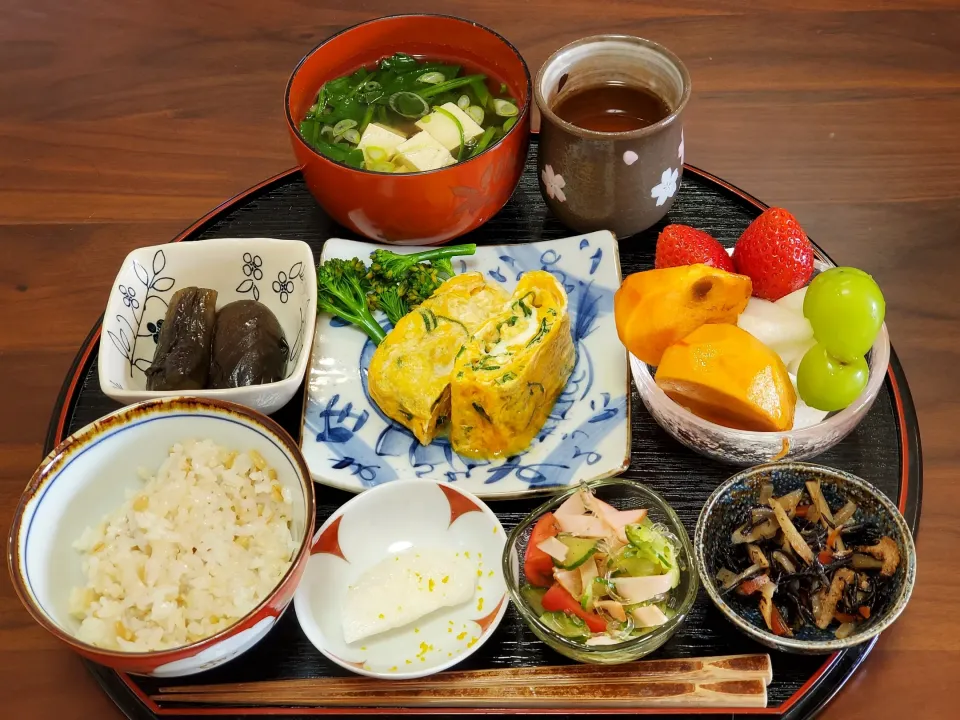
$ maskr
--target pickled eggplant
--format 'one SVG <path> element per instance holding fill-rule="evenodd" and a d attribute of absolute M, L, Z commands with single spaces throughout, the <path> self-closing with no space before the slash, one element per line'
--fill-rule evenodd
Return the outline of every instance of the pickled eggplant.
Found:
<path fill-rule="evenodd" d="M 239 300 L 224 306 L 217 315 L 213 334 L 208 388 L 227 388 L 269 383 L 283 379 L 289 350 L 283 331 L 275 315 L 263 304 L 250 300 Z"/>
<path fill-rule="evenodd" d="M 210 363 L 210 347 L 216 319 L 217 291 L 198 287 L 186 287 L 176 292 L 170 300 L 158 340 L 152 364 L 145 372 L 147 391 L 170 390 L 180 391 L 201 389 L 207 386 Z"/>

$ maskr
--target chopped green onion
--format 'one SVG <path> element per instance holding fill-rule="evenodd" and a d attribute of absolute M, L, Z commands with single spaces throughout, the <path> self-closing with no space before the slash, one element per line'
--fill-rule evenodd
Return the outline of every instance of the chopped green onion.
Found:
<path fill-rule="evenodd" d="M 352 119 L 344 119 L 333 125 L 333 132 L 334 136 L 342 135 L 348 130 L 354 128 L 358 125 L 357 121 Z"/>
<path fill-rule="evenodd" d="M 464 145 L 464 133 L 462 125 L 456 116 L 441 106 L 436 106 L 434 110 L 448 117 L 455 125 L 458 131 L 459 141 L 456 158 L 459 162 L 461 158 Z"/>
<path fill-rule="evenodd" d="M 383 148 L 375 146 L 369 146 L 365 149 L 365 153 L 368 160 L 372 162 L 384 162 L 388 160 L 388 152 Z"/>
<path fill-rule="evenodd" d="M 519 111 L 516 105 L 508 101 L 500 99 L 496 99 L 493 101 L 495 113 L 502 117 L 512 117 L 517 115 Z"/>
<path fill-rule="evenodd" d="M 363 119 L 359 127 L 359 132 L 362 134 L 366 129 L 372 120 L 376 105 L 371 104 L 367 108 L 364 115 Z"/>
<path fill-rule="evenodd" d="M 470 97 L 464 94 L 459 97 L 457 101 L 457 106 L 462 110 L 466 110 L 471 104 Z"/>
<path fill-rule="evenodd" d="M 396 166 L 392 163 L 388 161 L 376 161 L 368 164 L 366 169 L 377 172 L 382 172 L 391 173 L 396 170 Z"/>
<path fill-rule="evenodd" d="M 412 92 L 402 91 L 393 94 L 389 99 L 389 104 L 391 108 L 401 116 L 412 119 L 418 119 L 428 113 L 430 109 L 429 105 L 422 96 Z M 439 86 L 434 86 L 434 89 Z"/>
<path fill-rule="evenodd" d="M 343 133 L 343 139 L 348 142 L 355 145 L 359 143 L 361 137 L 359 132 L 355 128 L 350 128 Z"/>
<path fill-rule="evenodd" d="M 488 127 L 478 141 L 470 153 L 470 157 L 474 157 L 487 148 L 496 131 L 494 127 Z"/>
<path fill-rule="evenodd" d="M 475 122 L 479 125 L 482 125 L 485 114 L 484 111 L 481 107 L 475 105 L 471 105 L 465 109 L 465 113 Z"/>
<path fill-rule="evenodd" d="M 329 125 L 324 125 L 320 132 L 321 137 L 325 136 L 330 138 L 331 141 L 334 137 L 335 133 L 333 127 Z"/>
<path fill-rule="evenodd" d="M 509 132 L 510 129 L 515 125 L 517 121 L 517 117 L 516 116 L 508 118 L 503 125 L 503 129 L 504 133 Z"/>
<path fill-rule="evenodd" d="M 501 82 L 500 87 L 500 94 L 503 95 L 507 94 L 508 90 L 508 88 L 506 84 Z"/>
<path fill-rule="evenodd" d="M 446 79 L 442 73 L 436 71 L 432 71 L 423 74 L 416 79 L 419 82 L 435 85 L 444 82 Z"/>

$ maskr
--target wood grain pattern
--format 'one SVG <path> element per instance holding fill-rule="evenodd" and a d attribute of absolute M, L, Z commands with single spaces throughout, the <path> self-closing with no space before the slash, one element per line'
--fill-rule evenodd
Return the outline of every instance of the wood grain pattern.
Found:
<path fill-rule="evenodd" d="M 628 32 L 664 42 L 684 58 L 695 82 L 686 122 L 688 159 L 775 204 L 788 206 L 836 260 L 864 267 L 876 276 L 887 294 L 892 340 L 906 368 L 924 432 L 925 495 L 918 584 L 911 606 L 824 715 L 839 718 L 911 717 L 946 718 L 956 714 L 947 686 L 960 670 L 960 632 L 952 620 L 960 606 L 960 580 L 953 571 L 958 529 L 960 450 L 954 435 L 960 415 L 959 341 L 960 301 L 952 290 L 960 264 L 957 241 L 960 224 L 960 13 L 954 0 L 764 2 L 616 2 L 597 5 L 563 0 L 409 2 L 404 8 L 465 14 L 499 30 L 517 45 L 534 71 L 558 45 L 590 32 Z M 295 61 L 326 34 L 354 22 L 395 10 L 391 2 L 208 2 L 7 0 L 0 9 L 0 339 L 0 374 L 5 405 L 0 424 L 0 515 L 4 527 L 39 456 L 49 413 L 74 352 L 105 304 L 108 285 L 123 255 L 136 246 L 166 241 L 213 205 L 293 163 L 282 122 L 281 90 Z M 33 624 L 15 599 L 6 573 L 0 573 L 0 672 L 8 689 L 5 708 L 14 718 L 115 719 L 120 714 L 75 658 Z"/>

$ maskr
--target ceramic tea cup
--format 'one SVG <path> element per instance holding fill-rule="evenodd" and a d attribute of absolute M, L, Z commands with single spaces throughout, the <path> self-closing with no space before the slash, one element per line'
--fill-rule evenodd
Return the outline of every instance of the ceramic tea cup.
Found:
<path fill-rule="evenodd" d="M 598 35 L 577 40 L 554 53 L 540 69 L 533 88 L 541 116 L 538 164 L 541 191 L 548 206 L 564 224 L 581 233 L 606 228 L 622 239 L 651 227 L 667 214 L 677 197 L 684 160 L 683 112 L 692 90 L 689 74 L 677 56 L 661 45 L 645 39 L 619 35 Z M 583 128 L 564 119 L 554 110 L 570 96 L 589 88 L 607 85 L 625 86 L 645 90 L 664 102 L 664 116 L 650 125 L 627 131 L 601 131 Z"/>

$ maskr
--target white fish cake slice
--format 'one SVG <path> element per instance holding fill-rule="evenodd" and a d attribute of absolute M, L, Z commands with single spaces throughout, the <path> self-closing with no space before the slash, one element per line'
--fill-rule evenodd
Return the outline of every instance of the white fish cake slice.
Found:
<path fill-rule="evenodd" d="M 348 644 L 407 625 L 441 608 L 455 606 L 470 600 L 475 595 L 478 566 L 461 551 L 426 548 L 416 549 L 394 554 L 364 572 L 356 582 L 348 587 L 342 614 L 344 638 Z"/>

